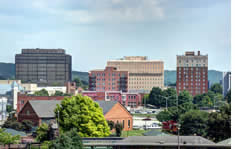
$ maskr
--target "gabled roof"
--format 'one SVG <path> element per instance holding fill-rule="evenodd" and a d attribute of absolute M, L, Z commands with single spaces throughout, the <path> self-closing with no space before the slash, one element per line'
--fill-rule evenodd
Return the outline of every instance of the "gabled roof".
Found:
<path fill-rule="evenodd" d="M 224 140 L 217 143 L 218 144 L 231 144 L 231 138 Z"/>
<path fill-rule="evenodd" d="M 103 113 L 104 115 L 108 112 L 113 108 L 113 106 L 117 104 L 117 101 L 96 101 L 103 110 Z"/>
<path fill-rule="evenodd" d="M 54 110 L 56 107 L 56 105 L 61 103 L 61 100 L 30 100 L 28 101 L 29 103 L 32 107 L 35 112 L 38 116 L 38 117 L 43 118 L 48 118 L 55 117 Z"/>

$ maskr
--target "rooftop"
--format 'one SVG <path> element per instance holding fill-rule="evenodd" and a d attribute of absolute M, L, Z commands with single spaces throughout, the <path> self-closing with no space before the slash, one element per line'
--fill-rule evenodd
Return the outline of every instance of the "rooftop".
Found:
<path fill-rule="evenodd" d="M 22 49 L 22 54 L 65 54 L 65 50 L 63 49 L 43 49 L 37 48 L 35 49 Z"/>
<path fill-rule="evenodd" d="M 27 101 L 29 102 L 37 115 L 41 118 L 50 118 L 55 116 L 54 111 L 54 110 L 56 107 L 56 105 L 61 103 L 61 100 L 31 100 Z"/>

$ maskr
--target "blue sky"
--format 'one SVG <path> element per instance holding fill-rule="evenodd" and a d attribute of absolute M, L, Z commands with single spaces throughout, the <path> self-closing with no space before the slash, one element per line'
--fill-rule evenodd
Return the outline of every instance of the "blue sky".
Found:
<path fill-rule="evenodd" d="M 87 71 L 98 68 L 104 68 L 107 60 L 120 58 L 124 56 L 148 56 L 149 59 L 163 60 L 165 65 L 165 69 L 174 70 L 176 66 L 176 55 L 184 54 L 185 51 L 195 51 L 200 50 L 202 54 L 208 54 L 209 60 L 209 69 L 213 69 L 223 71 L 227 71 L 231 69 L 231 28 L 231 15 L 230 0 L 127 0 L 55 0 L 51 1 L 47 0 L 22 0 L 18 1 L 0 1 L 0 47 L 1 51 L 0 58 L 1 62 L 14 62 L 14 55 L 21 52 L 21 48 L 65 48 L 67 53 L 73 55 L 73 70 L 83 71 Z"/>

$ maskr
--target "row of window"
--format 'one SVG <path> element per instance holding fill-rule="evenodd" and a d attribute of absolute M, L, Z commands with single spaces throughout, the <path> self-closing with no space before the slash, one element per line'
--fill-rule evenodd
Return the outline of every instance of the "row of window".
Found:
<path fill-rule="evenodd" d="M 178 67 L 179 71 L 183 70 L 190 71 L 188 70 L 194 71 L 192 70 L 200 71 L 200 70 L 204 71 L 202 70 L 207 71 L 207 68 L 183 68 L 179 67 L 179 69 Z"/>

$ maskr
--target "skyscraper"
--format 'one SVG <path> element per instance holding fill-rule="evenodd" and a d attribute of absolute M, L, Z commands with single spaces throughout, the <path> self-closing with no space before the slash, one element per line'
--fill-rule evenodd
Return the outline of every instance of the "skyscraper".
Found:
<path fill-rule="evenodd" d="M 177 82 L 176 80 L 177 93 L 179 93 L 184 90 L 186 90 L 190 92 L 193 96 L 199 94 L 205 93 L 208 92 L 208 55 L 201 55 L 200 52 L 199 50 L 197 55 L 196 56 L 194 52 L 185 52 L 185 55 L 177 55 Z"/>
<path fill-rule="evenodd" d="M 153 60 L 148 60 L 146 56 L 127 56 L 122 59 L 116 60 L 111 60 L 107 62 L 107 66 L 110 66 L 115 67 L 119 70 L 124 71 L 128 71 L 129 73 L 128 86 L 128 91 L 132 92 L 149 92 L 151 91 L 153 87 L 158 87 L 163 88 L 164 86 L 164 63 L 163 61 Z"/>
<path fill-rule="evenodd" d="M 65 50 L 63 49 L 22 49 L 22 53 L 20 54 L 16 54 L 15 59 L 16 79 L 18 80 L 22 80 L 23 83 L 36 83 L 40 86 L 45 86 L 52 85 L 59 86 L 64 85 L 67 81 L 71 81 L 71 77 L 72 57 L 69 55 L 65 54 Z"/>
<path fill-rule="evenodd" d="M 224 72 L 223 75 L 222 83 L 223 89 L 223 94 L 225 97 L 227 93 L 231 88 L 231 72 Z"/>

